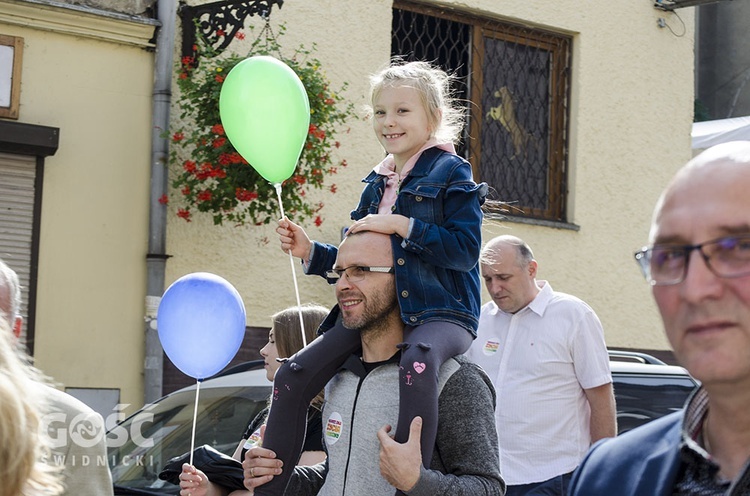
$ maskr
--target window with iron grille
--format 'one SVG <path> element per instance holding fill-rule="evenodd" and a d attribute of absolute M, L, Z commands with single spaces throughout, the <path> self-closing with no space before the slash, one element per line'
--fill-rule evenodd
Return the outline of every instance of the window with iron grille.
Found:
<path fill-rule="evenodd" d="M 566 222 L 568 111 L 570 79 L 571 37 L 533 28 L 405 0 L 396 0 L 394 4 L 391 54 L 407 60 L 421 60 L 433 62 L 457 78 L 456 96 L 466 102 L 467 122 L 463 142 L 457 150 L 472 163 L 476 180 L 490 184 L 493 199 L 508 203 L 511 207 L 489 206 L 515 216 Z"/>

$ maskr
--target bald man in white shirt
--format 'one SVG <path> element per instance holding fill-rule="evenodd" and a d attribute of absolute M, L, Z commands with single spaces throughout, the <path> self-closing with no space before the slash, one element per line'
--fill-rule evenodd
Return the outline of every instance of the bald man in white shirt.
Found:
<path fill-rule="evenodd" d="M 466 355 L 484 368 L 496 387 L 498 398 L 495 416 L 498 430 L 502 474 L 508 485 L 506 496 L 537 495 L 565 495 L 571 475 L 591 445 L 598 439 L 616 436 L 616 411 L 609 361 L 601 323 L 593 310 L 583 301 L 573 296 L 553 291 L 548 282 L 536 279 L 538 265 L 529 246 L 518 237 L 503 235 L 490 240 L 484 248 L 480 259 L 482 276 L 492 300 L 482 307 L 477 338 Z"/>

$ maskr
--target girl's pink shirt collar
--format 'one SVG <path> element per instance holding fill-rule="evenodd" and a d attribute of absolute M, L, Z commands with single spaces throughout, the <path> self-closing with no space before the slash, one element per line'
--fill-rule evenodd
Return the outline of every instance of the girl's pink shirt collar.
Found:
<path fill-rule="evenodd" d="M 410 158 L 406 162 L 400 173 L 395 172 L 395 161 L 391 153 L 389 154 L 377 165 L 373 169 L 376 173 L 387 177 L 386 187 L 378 209 L 378 214 L 386 214 L 391 213 L 391 209 L 395 204 L 399 186 L 401 181 L 406 177 L 413 168 L 423 152 L 429 148 L 436 147 L 450 153 L 456 154 L 455 148 L 453 143 L 438 143 L 436 139 L 432 138 L 426 142 L 424 146 Z"/>

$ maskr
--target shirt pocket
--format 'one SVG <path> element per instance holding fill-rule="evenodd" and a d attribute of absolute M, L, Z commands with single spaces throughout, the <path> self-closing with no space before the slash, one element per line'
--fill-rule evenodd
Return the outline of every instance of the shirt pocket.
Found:
<path fill-rule="evenodd" d="M 397 201 L 397 206 L 398 212 L 408 217 L 412 217 L 431 224 L 443 224 L 443 200 L 445 188 L 441 186 L 423 185 L 419 185 L 410 185 L 400 191 Z"/>

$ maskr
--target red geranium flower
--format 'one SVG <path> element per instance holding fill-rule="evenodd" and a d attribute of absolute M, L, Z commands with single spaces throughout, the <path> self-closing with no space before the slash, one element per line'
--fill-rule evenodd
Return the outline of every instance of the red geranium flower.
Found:
<path fill-rule="evenodd" d="M 184 219 L 188 222 L 192 221 L 191 220 L 191 214 L 189 210 L 187 209 L 178 209 L 177 214 L 177 216 Z"/>
<path fill-rule="evenodd" d="M 168 203 L 168 196 L 165 194 L 164 194 L 159 197 L 158 202 L 163 205 L 167 205 Z"/>
<path fill-rule="evenodd" d="M 323 222 L 321 216 L 316 216 L 315 221 L 314 219 L 314 223 L 318 228 Z"/>
<path fill-rule="evenodd" d="M 208 178 L 211 177 L 214 170 L 211 164 L 206 162 L 206 163 L 202 164 L 199 170 L 195 172 L 195 176 L 198 180 L 203 181 Z"/>
<path fill-rule="evenodd" d="M 258 198 L 258 193 L 249 191 L 246 189 L 238 187 L 235 192 L 236 198 L 240 201 L 250 201 L 254 200 Z"/>
<path fill-rule="evenodd" d="M 224 129 L 222 124 L 216 124 L 211 128 L 211 132 L 218 135 L 224 135 Z"/>
<path fill-rule="evenodd" d="M 198 192 L 197 199 L 200 201 L 210 201 L 212 197 L 212 194 L 210 190 L 204 190 L 199 193 Z"/>
<path fill-rule="evenodd" d="M 182 132 L 177 132 L 176 134 L 175 132 L 172 138 L 174 142 L 178 142 L 183 140 L 184 138 L 184 133 Z"/>

